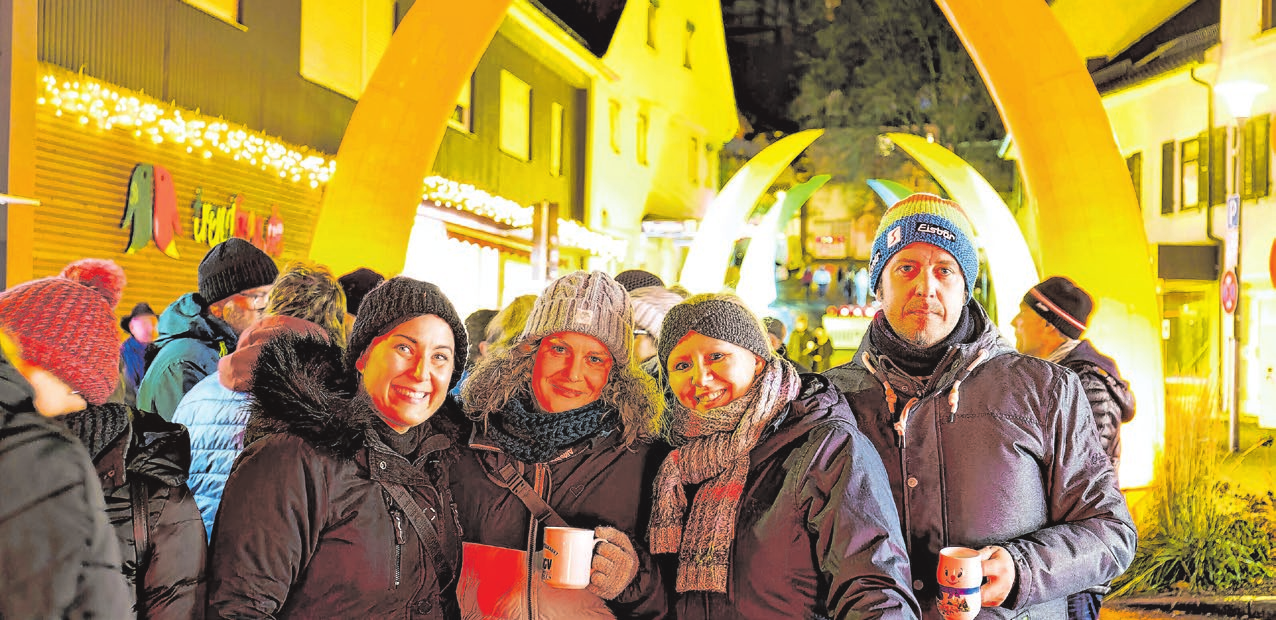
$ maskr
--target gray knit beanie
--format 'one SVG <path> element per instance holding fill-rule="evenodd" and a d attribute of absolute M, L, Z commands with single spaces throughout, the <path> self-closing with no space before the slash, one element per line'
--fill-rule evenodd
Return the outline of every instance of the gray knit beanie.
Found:
<path fill-rule="evenodd" d="M 466 330 L 453 305 L 436 285 L 403 276 L 399 276 L 384 282 L 368 293 L 362 302 L 351 333 L 347 350 L 347 366 L 353 369 L 357 361 L 376 338 L 384 335 L 403 322 L 423 315 L 434 315 L 444 320 L 452 330 L 454 338 L 454 365 L 449 387 L 455 386 L 464 371 L 467 357 L 468 341 Z"/>
<path fill-rule="evenodd" d="M 628 293 L 608 275 L 600 271 L 586 272 L 580 271 L 561 277 L 550 284 L 535 302 L 520 341 L 531 342 L 559 332 L 575 332 L 595 337 L 607 347 L 617 366 L 628 365 L 633 335 L 633 314 Z"/>
<path fill-rule="evenodd" d="M 634 323 L 636 328 L 647 331 L 654 339 L 659 339 L 664 318 L 671 308 L 683 301 L 682 297 L 661 286 L 649 286 L 630 291 L 629 295 L 634 311 Z"/>
<path fill-rule="evenodd" d="M 744 304 L 737 296 L 723 294 L 700 294 L 692 297 L 672 308 L 664 319 L 658 344 L 658 353 L 663 373 L 667 371 L 669 355 L 674 347 L 691 331 L 740 346 L 768 362 L 772 360 L 773 352 L 761 322 Z"/>
<path fill-rule="evenodd" d="M 230 238 L 209 250 L 198 267 L 198 291 L 207 304 L 213 304 L 244 291 L 272 284 L 278 276 L 277 264 L 267 254 L 242 238 Z"/>

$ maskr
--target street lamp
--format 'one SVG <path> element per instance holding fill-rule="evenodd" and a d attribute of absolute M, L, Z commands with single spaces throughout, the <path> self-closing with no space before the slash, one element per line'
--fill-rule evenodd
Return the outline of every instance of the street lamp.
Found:
<path fill-rule="evenodd" d="M 1250 115 L 1254 99 L 1268 89 L 1266 85 L 1250 81 L 1233 81 L 1217 84 L 1214 88 L 1215 93 L 1222 98 L 1226 107 L 1235 120 L 1235 160 L 1233 189 L 1237 199 L 1236 233 L 1236 263 L 1235 267 L 1236 299 L 1233 314 L 1233 335 L 1232 339 L 1233 367 L 1232 404 L 1229 420 L 1229 447 L 1232 452 L 1238 452 L 1240 448 L 1239 427 L 1242 376 L 1240 370 L 1242 354 L 1240 343 L 1242 331 L 1241 274 L 1243 234 L 1242 224 L 1243 212 L 1241 206 L 1243 163 L 1243 128 Z"/>

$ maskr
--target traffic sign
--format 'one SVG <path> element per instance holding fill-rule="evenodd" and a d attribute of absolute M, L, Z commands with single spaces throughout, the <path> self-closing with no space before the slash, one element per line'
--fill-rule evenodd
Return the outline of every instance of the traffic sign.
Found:
<path fill-rule="evenodd" d="M 1238 297 L 1238 285 L 1234 271 L 1228 271 L 1224 273 L 1220 287 L 1220 292 L 1223 308 L 1227 314 L 1231 314 L 1236 308 Z"/>
<path fill-rule="evenodd" d="M 1228 230 L 1234 230 L 1239 227 L 1240 213 L 1240 197 L 1237 193 L 1228 196 L 1226 203 L 1227 211 L 1227 226 Z"/>

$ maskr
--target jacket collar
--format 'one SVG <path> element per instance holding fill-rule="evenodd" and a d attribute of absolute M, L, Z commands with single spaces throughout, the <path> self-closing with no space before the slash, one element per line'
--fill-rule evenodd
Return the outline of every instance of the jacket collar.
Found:
<path fill-rule="evenodd" d="M 797 439 L 806 435 L 818 425 L 838 415 L 844 415 L 850 411 L 845 406 L 845 398 L 838 389 L 833 389 L 831 381 L 822 375 L 814 374 L 800 374 L 802 383 L 798 396 L 790 403 L 788 408 L 772 422 L 764 432 L 763 437 L 749 454 L 751 462 L 756 463 L 761 462 Z"/>
<path fill-rule="evenodd" d="M 215 348 L 217 343 L 224 344 L 228 351 L 233 350 L 237 341 L 237 337 L 230 325 L 224 321 L 212 315 L 207 305 L 203 304 L 195 293 L 190 293 L 176 299 L 161 315 L 158 322 L 158 335 L 154 343 L 157 348 L 162 348 L 168 344 L 183 339 L 195 339 Z"/>
<path fill-rule="evenodd" d="M 108 444 L 95 461 L 95 466 L 105 492 L 125 485 L 133 474 L 153 479 L 166 486 L 178 486 L 186 482 L 190 465 L 190 438 L 186 427 L 163 420 L 160 416 L 134 410 L 127 428 Z"/>

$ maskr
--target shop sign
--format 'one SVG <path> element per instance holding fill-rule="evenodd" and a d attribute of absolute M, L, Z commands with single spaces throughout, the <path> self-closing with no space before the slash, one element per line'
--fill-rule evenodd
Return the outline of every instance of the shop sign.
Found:
<path fill-rule="evenodd" d="M 195 214 L 194 221 L 194 240 L 212 247 L 232 237 L 245 239 L 271 256 L 278 257 L 282 255 L 283 247 L 283 222 L 279 215 L 277 206 L 272 205 L 272 215 L 268 218 L 260 217 L 243 207 L 244 197 L 238 194 L 231 196 L 226 204 L 219 205 L 203 200 L 202 189 L 197 189 L 192 205 L 192 210 Z"/>

